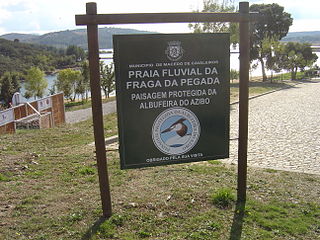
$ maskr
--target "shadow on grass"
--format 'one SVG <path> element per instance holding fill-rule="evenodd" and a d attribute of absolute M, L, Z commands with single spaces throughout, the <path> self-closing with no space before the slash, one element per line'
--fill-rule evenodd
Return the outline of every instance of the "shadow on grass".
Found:
<path fill-rule="evenodd" d="M 86 232 L 81 239 L 82 240 L 90 240 L 97 232 L 99 228 L 108 218 L 104 217 L 100 217 Z"/>
<path fill-rule="evenodd" d="M 240 240 L 241 238 L 243 225 L 245 212 L 245 202 L 237 202 L 234 214 L 233 221 L 230 233 L 230 240 Z"/>

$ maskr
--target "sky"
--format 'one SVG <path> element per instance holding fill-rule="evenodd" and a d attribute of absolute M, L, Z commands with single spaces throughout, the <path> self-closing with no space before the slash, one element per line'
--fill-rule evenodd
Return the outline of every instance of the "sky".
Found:
<path fill-rule="evenodd" d="M 0 0 L 0 35 L 8 33 L 32 33 L 41 34 L 69 29 L 84 28 L 84 26 L 78 27 L 75 24 L 75 14 L 85 14 L 85 4 L 91 0 Z M 190 12 L 197 9 L 201 10 L 203 5 L 203 0 L 162 0 L 158 1 L 146 0 L 96 0 L 98 9 L 98 13 L 130 13 L 163 12 Z M 320 13 L 319 15 L 320 4 L 320 0 L 251 0 L 249 4 L 258 3 L 277 3 L 285 8 L 285 11 L 291 14 L 294 19 L 293 24 L 290 28 L 289 32 L 306 31 L 320 31 Z M 190 31 L 186 24 L 143 24 L 141 25 L 124 25 L 126 26 L 113 25 L 113 27 L 122 27 L 161 32 L 163 33 L 186 32 Z M 237 0 L 234 1 L 238 4 Z"/>

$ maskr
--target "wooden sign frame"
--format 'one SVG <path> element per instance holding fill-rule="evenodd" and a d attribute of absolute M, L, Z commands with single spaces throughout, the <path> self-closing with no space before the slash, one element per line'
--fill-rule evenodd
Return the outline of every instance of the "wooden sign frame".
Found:
<path fill-rule="evenodd" d="M 239 13 L 165 13 L 121 14 L 97 14 L 97 4 L 92 2 L 86 4 L 86 15 L 75 15 L 76 25 L 87 25 L 87 30 L 90 76 L 90 82 L 92 97 L 92 106 L 95 144 L 102 205 L 103 217 L 110 217 L 112 213 L 111 199 L 110 190 L 107 167 L 105 141 L 103 129 L 103 119 L 99 65 L 98 25 L 130 24 L 153 23 L 178 23 L 201 22 L 239 22 L 240 36 L 240 61 L 239 112 L 239 127 L 238 150 L 238 169 L 237 198 L 238 202 L 245 202 L 246 198 L 247 178 L 247 162 L 248 128 L 248 91 L 250 58 L 250 35 L 249 28 L 250 22 L 254 21 L 259 18 L 259 13 L 249 13 L 249 2 L 239 2 Z"/>

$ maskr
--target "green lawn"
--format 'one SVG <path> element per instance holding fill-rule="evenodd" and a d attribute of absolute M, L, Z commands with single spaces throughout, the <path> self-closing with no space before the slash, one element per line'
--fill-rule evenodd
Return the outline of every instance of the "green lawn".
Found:
<path fill-rule="evenodd" d="M 235 165 L 228 165 L 218 161 L 211 161 L 192 164 L 182 164 L 122 171 L 119 167 L 119 157 L 116 151 L 107 151 L 113 209 L 113 216 L 107 220 L 101 219 L 101 205 L 94 153 L 92 127 L 92 121 L 86 121 L 71 125 L 65 125 L 52 129 L 21 131 L 14 135 L 0 135 L 0 239 L 53 239 L 118 239 L 122 240 L 137 239 L 175 239 L 206 240 L 243 239 L 276 239 L 287 240 L 291 239 L 312 240 L 320 239 L 320 175 L 312 175 L 280 171 L 248 168 L 248 198 L 245 208 L 235 205 L 237 170 Z M 116 115 L 105 116 L 105 135 L 110 136 L 116 134 Z"/>

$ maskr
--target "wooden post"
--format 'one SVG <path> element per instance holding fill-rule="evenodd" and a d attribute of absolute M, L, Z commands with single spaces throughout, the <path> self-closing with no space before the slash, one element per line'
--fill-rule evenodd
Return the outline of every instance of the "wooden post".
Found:
<path fill-rule="evenodd" d="M 244 16 L 244 20 L 240 21 L 239 25 L 240 31 L 240 75 L 239 98 L 239 129 L 238 152 L 238 183 L 237 202 L 246 202 L 247 174 L 247 159 L 248 137 L 248 87 L 249 83 L 250 47 L 249 23 L 248 19 L 249 11 L 249 2 L 239 2 L 239 10 L 240 14 Z"/>
<path fill-rule="evenodd" d="M 87 24 L 88 48 L 89 55 L 90 77 L 91 94 L 92 102 L 92 109 L 94 129 L 94 134 L 96 150 L 96 155 L 98 171 L 99 179 L 100 191 L 102 204 L 103 214 L 104 217 L 110 217 L 112 214 L 111 200 L 109 183 L 107 167 L 106 158 L 106 153 L 104 135 L 103 128 L 103 117 L 101 95 L 100 77 L 99 60 L 98 28 L 98 24 Z M 86 3 L 86 11 L 87 15 L 97 15 L 97 7 L 96 3 Z"/>

